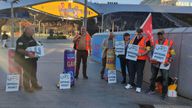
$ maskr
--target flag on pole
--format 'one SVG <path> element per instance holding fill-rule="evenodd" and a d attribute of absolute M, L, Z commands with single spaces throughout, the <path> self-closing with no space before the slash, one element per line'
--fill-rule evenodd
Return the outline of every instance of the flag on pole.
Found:
<path fill-rule="evenodd" d="M 149 14 L 145 21 L 140 28 L 144 30 L 142 31 L 147 35 L 153 45 L 154 42 L 153 39 L 153 34 L 152 21 L 152 15 L 150 12 Z"/>

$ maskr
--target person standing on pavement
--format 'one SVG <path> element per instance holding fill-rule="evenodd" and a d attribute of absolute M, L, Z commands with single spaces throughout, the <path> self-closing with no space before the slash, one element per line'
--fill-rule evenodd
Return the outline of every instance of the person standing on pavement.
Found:
<path fill-rule="evenodd" d="M 155 93 L 155 86 L 156 80 L 158 73 L 159 69 L 163 78 L 162 85 L 163 89 L 162 87 L 162 98 L 163 100 L 166 96 L 168 89 L 168 84 L 169 72 L 169 68 L 168 70 L 166 69 L 160 69 L 160 67 L 161 63 L 155 60 L 150 59 L 152 60 L 150 60 L 151 64 L 151 69 L 152 75 L 150 80 L 151 82 L 150 87 L 148 93 L 148 94 L 152 94 Z M 164 33 L 164 31 L 160 31 L 157 33 L 158 39 L 155 41 L 155 45 L 153 46 L 159 45 L 163 45 L 168 46 L 169 49 L 167 55 L 166 54 L 166 59 L 164 63 L 162 64 L 166 66 L 170 65 L 173 60 L 174 55 L 175 57 L 175 52 L 173 48 L 173 40 L 168 40 L 170 39 L 165 38 Z M 155 48 L 154 46 L 153 50 Z"/>
<path fill-rule="evenodd" d="M 128 67 L 129 65 L 129 74 L 130 76 L 128 84 L 124 87 L 127 89 L 129 89 L 133 88 L 134 84 L 135 76 L 136 73 L 137 75 L 136 88 L 136 92 L 139 93 L 141 92 L 142 83 L 143 79 L 143 72 L 145 65 L 145 63 L 148 58 L 148 54 L 150 50 L 151 44 L 149 38 L 146 36 L 144 36 L 143 31 L 142 29 L 137 29 L 136 32 L 135 36 L 130 42 L 130 44 L 138 45 L 139 47 L 138 55 L 137 56 L 137 60 L 135 61 L 129 60 Z"/>
<path fill-rule="evenodd" d="M 86 29 L 86 27 L 81 27 L 81 31 L 80 34 L 76 35 L 73 40 L 73 42 L 74 42 L 76 46 L 75 46 L 77 51 L 76 60 L 76 73 L 75 78 L 78 79 L 79 72 L 81 61 L 82 59 L 83 63 L 83 77 L 84 79 L 88 79 L 87 72 L 86 73 L 87 67 L 87 63 L 88 53 L 92 54 L 91 53 L 91 38 L 89 34 Z"/>
<path fill-rule="evenodd" d="M 128 69 L 128 60 L 126 59 L 127 49 L 128 45 L 130 41 L 130 34 L 129 33 L 125 33 L 123 36 L 124 41 L 125 45 L 125 54 L 123 55 L 118 55 L 120 62 L 121 69 L 123 80 L 122 79 L 121 84 L 126 84 L 126 66 L 128 71 L 129 67 Z"/>
<path fill-rule="evenodd" d="M 23 82 L 24 90 L 28 92 L 34 92 L 34 90 L 38 90 L 42 89 L 42 86 L 39 85 L 37 79 L 37 62 L 38 58 L 35 57 L 35 52 L 27 51 L 25 50 L 29 47 L 36 46 L 37 44 L 37 43 L 33 37 L 35 30 L 34 26 L 30 25 L 25 28 L 24 32 L 21 37 L 18 38 L 16 42 L 16 50 L 15 61 L 22 67 L 24 72 L 23 75 Z M 27 56 L 30 58 L 25 58 Z"/>
<path fill-rule="evenodd" d="M 4 31 L 2 37 L 2 48 L 6 48 L 7 46 L 7 40 L 9 36 L 6 34 L 6 31 Z"/>
<path fill-rule="evenodd" d="M 114 41 L 114 35 L 111 31 L 108 37 L 109 38 L 104 39 L 103 43 L 102 44 L 102 50 L 103 48 L 102 53 L 102 68 L 100 72 L 101 78 L 102 79 L 104 79 L 104 74 L 106 66 L 107 56 L 107 50 L 110 49 L 114 49 L 115 48 Z"/>

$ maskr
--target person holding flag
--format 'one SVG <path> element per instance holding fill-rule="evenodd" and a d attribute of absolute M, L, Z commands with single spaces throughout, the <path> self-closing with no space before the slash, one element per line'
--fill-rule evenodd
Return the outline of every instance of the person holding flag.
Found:
<path fill-rule="evenodd" d="M 141 29 L 137 29 L 136 32 L 135 37 L 133 37 L 133 38 L 130 42 L 130 44 L 137 45 L 139 48 L 136 61 L 131 60 L 130 59 L 128 64 L 129 70 L 129 74 L 130 76 L 128 84 L 124 87 L 127 89 L 129 89 L 133 88 L 134 84 L 135 76 L 136 72 L 137 74 L 136 91 L 138 93 L 142 92 L 141 91 L 142 84 L 143 78 L 143 72 L 146 60 L 148 59 L 148 54 L 150 50 L 151 45 L 148 37 L 143 34 L 143 30 Z"/>

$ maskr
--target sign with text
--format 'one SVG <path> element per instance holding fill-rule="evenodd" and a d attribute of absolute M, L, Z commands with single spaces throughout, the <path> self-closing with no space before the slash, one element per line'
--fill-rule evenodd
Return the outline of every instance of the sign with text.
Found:
<path fill-rule="evenodd" d="M 129 44 L 127 49 L 127 53 L 126 58 L 127 59 L 135 61 L 137 61 L 137 57 L 139 49 L 139 46 L 137 45 Z"/>
<path fill-rule="evenodd" d="M 108 82 L 109 84 L 116 83 L 117 83 L 117 81 L 116 70 L 108 70 Z"/>
<path fill-rule="evenodd" d="M 9 75 L 7 76 L 6 87 L 6 92 L 10 92 L 19 91 L 19 87 L 20 77 L 19 75 Z"/>
<path fill-rule="evenodd" d="M 60 86 L 59 85 L 60 89 L 70 89 L 71 87 L 71 77 L 70 73 L 62 73 L 64 74 L 60 74 L 60 84 L 59 82 Z"/>
<path fill-rule="evenodd" d="M 36 52 L 35 53 L 36 58 L 37 57 L 41 57 L 45 55 L 44 48 L 44 46 L 32 46 L 34 47 L 29 47 L 25 50 L 28 51 Z M 30 58 L 26 56 L 25 56 L 25 58 Z"/>
<path fill-rule="evenodd" d="M 156 45 L 153 53 L 152 59 L 162 63 L 165 61 L 167 53 L 168 53 L 168 46 L 162 45 Z"/>
<path fill-rule="evenodd" d="M 115 54 L 118 55 L 124 55 L 125 53 L 125 42 L 123 41 L 116 41 L 115 44 Z"/>

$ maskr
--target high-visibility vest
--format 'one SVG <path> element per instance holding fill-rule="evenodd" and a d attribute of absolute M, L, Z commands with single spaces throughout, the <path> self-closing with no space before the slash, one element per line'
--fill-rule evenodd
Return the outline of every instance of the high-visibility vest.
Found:
<path fill-rule="evenodd" d="M 90 43 L 91 39 L 91 38 L 89 34 L 87 32 L 86 34 L 85 40 L 86 42 L 86 49 L 87 51 L 91 50 L 91 44 L 90 46 L 91 41 Z M 79 43 L 77 41 L 76 46 L 77 50 L 78 49 L 78 45 Z"/>
<path fill-rule="evenodd" d="M 164 63 L 168 63 L 169 61 L 170 56 L 171 58 L 171 52 L 170 54 L 171 48 L 173 45 L 173 40 L 170 40 L 170 41 L 167 39 L 166 39 L 163 44 L 163 45 L 168 46 L 169 49 L 168 50 L 165 61 L 164 62 Z M 159 41 L 157 39 L 155 42 L 155 45 L 159 44 Z"/>
<path fill-rule="evenodd" d="M 150 39 L 145 36 L 144 35 L 139 43 L 138 42 L 139 49 L 138 53 L 142 54 L 143 53 L 147 51 L 146 46 L 146 42 Z M 147 60 L 148 59 L 148 55 L 146 54 L 147 55 L 139 56 L 138 56 L 137 60 Z M 134 44 L 132 43 L 134 42 L 136 37 L 134 37 L 130 42 L 130 44 Z"/>

